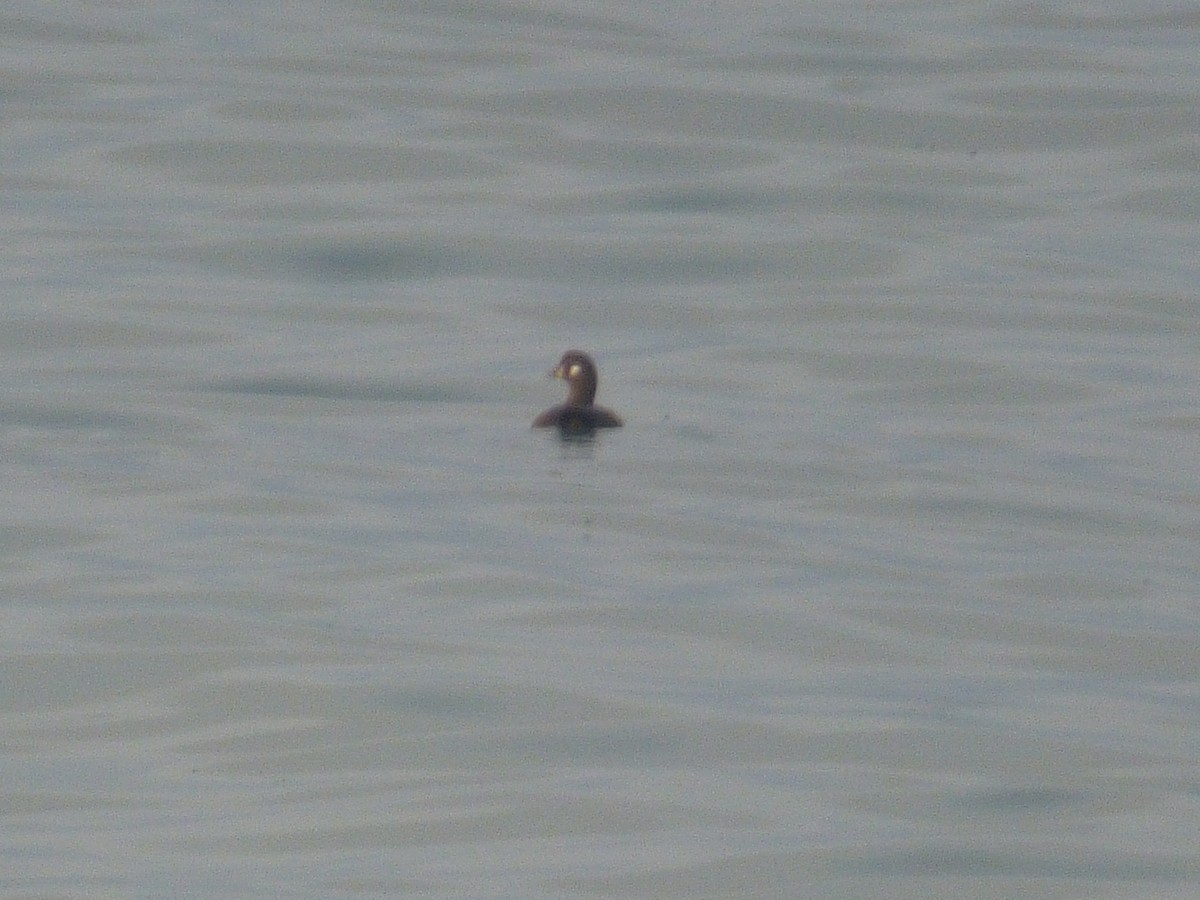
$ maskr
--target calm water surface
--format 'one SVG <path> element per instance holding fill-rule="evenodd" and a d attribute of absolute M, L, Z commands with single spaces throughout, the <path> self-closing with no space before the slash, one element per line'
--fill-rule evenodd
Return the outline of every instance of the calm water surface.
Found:
<path fill-rule="evenodd" d="M 885 3 L 877 5 L 550 3 L 523 4 L 8 5 L 0 16 L 1 195 L 0 426 L 5 503 L 0 508 L 0 894 L 16 897 L 615 897 L 1178 898 L 1200 892 L 1200 465 L 1197 461 L 1200 13 L 1180 4 Z M 527 424 L 563 392 L 543 374 L 569 345 L 593 350 L 602 369 L 601 399 L 629 423 L 589 443 L 565 445 Z"/>

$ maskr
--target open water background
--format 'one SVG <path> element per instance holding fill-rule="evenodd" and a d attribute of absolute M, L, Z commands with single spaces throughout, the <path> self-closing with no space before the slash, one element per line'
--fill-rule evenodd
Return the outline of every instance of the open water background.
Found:
<path fill-rule="evenodd" d="M 1178 898 L 1200 894 L 1200 52 L 1200 7 L 1162 2 L 485 2 L 15 3 L 0 11 L 0 475 L 0 893 L 7 897 Z M 602 371 L 600 399 L 628 421 L 589 445 L 564 445 L 527 423 L 562 393 L 544 374 L 569 345 L 594 351 Z"/>

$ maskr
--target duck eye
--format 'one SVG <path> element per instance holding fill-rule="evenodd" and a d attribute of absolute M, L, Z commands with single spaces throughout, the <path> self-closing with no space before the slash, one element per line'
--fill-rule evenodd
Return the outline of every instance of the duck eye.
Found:
<path fill-rule="evenodd" d="M 573 363 L 568 370 L 568 376 L 573 378 L 579 375 L 582 371 L 582 366 L 578 363 Z"/>

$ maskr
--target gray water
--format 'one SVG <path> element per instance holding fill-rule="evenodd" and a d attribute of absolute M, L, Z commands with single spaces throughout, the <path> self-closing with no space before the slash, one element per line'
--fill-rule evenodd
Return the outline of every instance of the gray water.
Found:
<path fill-rule="evenodd" d="M 1200 894 L 1200 415 L 1199 411 L 1200 11 L 1168 3 L 545 3 L 7 4 L 1 15 L 0 437 L 5 501 L 0 508 L 0 893 L 7 897 L 613 897 L 1178 898 Z M 628 423 L 587 443 L 564 444 L 528 423 L 563 393 L 544 373 L 572 345 L 594 352 L 602 373 L 600 398 Z"/>

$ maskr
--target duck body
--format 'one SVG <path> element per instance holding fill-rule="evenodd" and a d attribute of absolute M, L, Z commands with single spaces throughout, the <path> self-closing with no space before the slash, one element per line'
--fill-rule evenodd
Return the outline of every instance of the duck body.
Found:
<path fill-rule="evenodd" d="M 598 385 L 598 373 L 594 362 L 588 354 L 577 350 L 568 350 L 550 375 L 568 381 L 568 396 L 566 402 L 546 410 L 534 420 L 533 427 L 557 427 L 563 434 L 587 434 L 598 428 L 619 427 L 623 425 L 622 419 L 610 410 L 595 405 L 594 400 Z"/>

